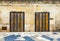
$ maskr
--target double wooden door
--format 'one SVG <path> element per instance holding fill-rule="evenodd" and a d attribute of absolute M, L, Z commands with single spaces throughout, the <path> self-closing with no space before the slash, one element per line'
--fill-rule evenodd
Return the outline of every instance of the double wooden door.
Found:
<path fill-rule="evenodd" d="M 35 15 L 35 31 L 38 32 L 44 32 L 49 31 L 49 23 L 50 25 L 49 21 L 50 23 L 49 18 L 49 12 L 36 12 Z"/>
<path fill-rule="evenodd" d="M 25 25 L 24 20 L 25 13 L 23 12 L 10 12 L 10 32 L 23 32 L 24 30 L 24 23 Z"/>

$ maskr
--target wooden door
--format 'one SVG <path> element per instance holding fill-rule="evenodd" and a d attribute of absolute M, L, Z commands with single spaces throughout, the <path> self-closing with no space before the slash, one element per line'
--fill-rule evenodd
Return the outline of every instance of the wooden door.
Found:
<path fill-rule="evenodd" d="M 23 12 L 10 12 L 10 32 L 23 32 L 24 30 L 24 23 L 25 25 L 24 20 L 25 13 Z"/>
<path fill-rule="evenodd" d="M 49 23 L 50 25 L 49 21 L 50 23 L 49 18 L 49 12 L 36 12 L 35 15 L 35 31 L 38 32 L 42 32 L 49 31 Z"/>

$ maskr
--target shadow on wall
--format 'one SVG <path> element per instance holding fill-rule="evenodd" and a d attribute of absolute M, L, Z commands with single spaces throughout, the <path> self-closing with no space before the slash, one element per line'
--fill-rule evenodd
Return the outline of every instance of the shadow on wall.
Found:
<path fill-rule="evenodd" d="M 52 31 L 56 32 L 60 32 L 60 14 L 56 14 L 55 17 L 55 30 Z"/>

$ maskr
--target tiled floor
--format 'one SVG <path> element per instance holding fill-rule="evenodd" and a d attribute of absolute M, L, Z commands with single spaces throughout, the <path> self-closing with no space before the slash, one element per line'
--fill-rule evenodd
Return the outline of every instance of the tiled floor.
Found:
<path fill-rule="evenodd" d="M 0 31 L 0 41 L 18 41 L 16 40 L 21 41 L 60 41 L 60 32 L 29 32 L 31 33 L 27 32 L 19 32 L 21 33 L 17 32 L 15 32 L 11 33 L 13 32 L 7 33 L 8 32 L 3 32 L 1 33 Z M 43 37 L 42 38 L 42 36 L 43 36 Z"/>

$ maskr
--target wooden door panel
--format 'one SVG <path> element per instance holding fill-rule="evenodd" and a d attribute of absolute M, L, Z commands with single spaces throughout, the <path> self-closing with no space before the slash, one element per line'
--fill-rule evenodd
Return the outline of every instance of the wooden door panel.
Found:
<path fill-rule="evenodd" d="M 48 27 L 48 16 L 49 18 L 48 13 L 46 13 L 46 30 L 47 32 L 49 28 Z"/>
<path fill-rule="evenodd" d="M 36 31 L 38 31 L 38 14 L 36 14 Z"/>

